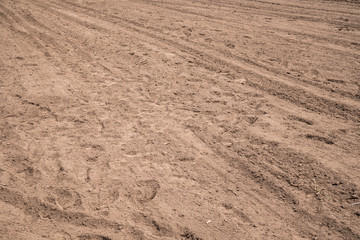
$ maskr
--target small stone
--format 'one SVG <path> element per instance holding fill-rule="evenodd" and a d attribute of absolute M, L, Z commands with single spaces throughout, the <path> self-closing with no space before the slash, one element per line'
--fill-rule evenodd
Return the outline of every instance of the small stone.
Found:
<path fill-rule="evenodd" d="M 237 79 L 236 78 L 235 83 L 244 84 L 247 80 L 244 78 L 240 78 L 242 79 Z"/>

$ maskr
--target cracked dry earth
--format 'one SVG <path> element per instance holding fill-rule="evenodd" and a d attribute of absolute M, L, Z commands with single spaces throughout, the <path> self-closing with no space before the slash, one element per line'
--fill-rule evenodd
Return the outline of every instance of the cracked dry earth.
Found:
<path fill-rule="evenodd" d="M 158 239 L 360 239 L 360 165 L 360 4 L 355 2 L 311 0 L 161 0 L 0 0 L 0 239 L 66 239 L 81 240 Z"/>

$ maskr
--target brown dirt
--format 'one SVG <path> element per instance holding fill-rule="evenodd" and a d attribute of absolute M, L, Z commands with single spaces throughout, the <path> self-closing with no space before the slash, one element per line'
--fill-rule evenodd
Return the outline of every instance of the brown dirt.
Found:
<path fill-rule="evenodd" d="M 80 240 L 139 239 L 360 239 L 360 164 L 360 4 L 348 2 L 301 0 L 219 0 L 160 0 L 0 0 L 0 7 L 0 219 L 0 239 L 76 239 Z"/>

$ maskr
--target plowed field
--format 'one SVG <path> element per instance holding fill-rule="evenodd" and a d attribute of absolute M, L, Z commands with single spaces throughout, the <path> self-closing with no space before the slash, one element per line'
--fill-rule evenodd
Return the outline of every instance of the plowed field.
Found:
<path fill-rule="evenodd" d="M 63 0 L 0 0 L 0 239 L 63 239 L 86 240 L 147 239 L 219 239 L 360 239 L 360 3 L 355 1 L 288 0 Z"/>

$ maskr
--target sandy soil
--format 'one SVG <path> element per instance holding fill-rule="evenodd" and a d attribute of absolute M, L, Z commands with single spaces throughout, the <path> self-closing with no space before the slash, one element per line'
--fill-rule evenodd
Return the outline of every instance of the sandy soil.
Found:
<path fill-rule="evenodd" d="M 360 89 L 360 4 L 350 2 L 302 0 L 158 0 L 0 0 L 0 239 L 72 239 L 76 240 L 161 239 L 360 239 Z"/>

